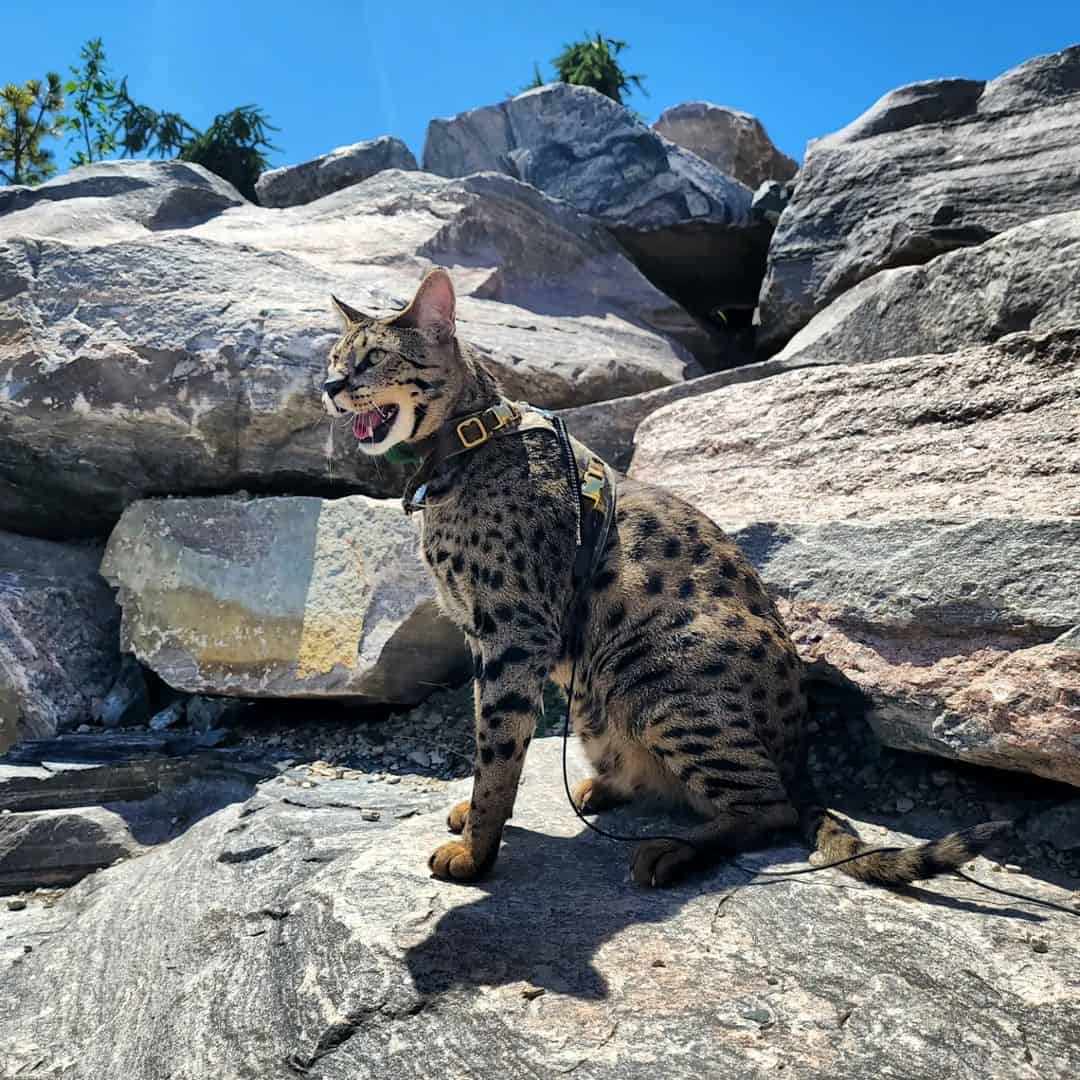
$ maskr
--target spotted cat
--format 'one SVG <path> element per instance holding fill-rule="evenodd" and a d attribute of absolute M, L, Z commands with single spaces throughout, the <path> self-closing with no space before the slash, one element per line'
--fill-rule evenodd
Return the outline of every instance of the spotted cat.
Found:
<path fill-rule="evenodd" d="M 720 527 L 672 494 L 621 476 L 617 478 L 617 511 L 583 603 L 575 603 L 573 570 L 578 544 L 575 499 L 559 440 L 540 428 L 485 439 L 463 419 L 504 406 L 496 380 L 455 331 L 455 293 L 448 273 L 433 269 L 404 311 L 379 319 L 333 300 L 346 328 L 331 352 L 322 401 L 331 414 L 351 413 L 360 450 L 374 456 L 406 443 L 427 459 L 421 546 L 443 609 L 463 631 L 474 659 L 477 758 L 472 798 L 452 808 L 447 825 L 458 837 L 437 847 L 429 865 L 437 877 L 472 881 L 492 868 L 549 677 L 566 688 L 576 663 L 571 719 L 596 773 L 578 785 L 573 795 L 581 811 L 591 815 L 649 792 L 688 805 L 704 819 L 681 837 L 643 840 L 632 854 L 632 877 L 642 885 L 665 885 L 693 864 L 760 845 L 767 833 L 799 824 L 822 859 L 842 859 L 866 848 L 847 824 L 806 800 L 806 705 L 799 657 L 756 572 Z M 904 883 L 950 869 L 972 857 L 996 829 L 982 826 L 925 845 L 859 858 L 842 869 L 859 879 Z M 444 457 L 437 449 L 455 430 L 473 449 Z"/>

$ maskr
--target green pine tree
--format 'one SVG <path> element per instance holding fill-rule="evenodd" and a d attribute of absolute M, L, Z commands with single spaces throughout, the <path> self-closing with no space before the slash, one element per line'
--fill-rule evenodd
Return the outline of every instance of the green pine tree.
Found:
<path fill-rule="evenodd" d="M 40 146 L 43 138 L 60 136 L 65 122 L 60 114 L 64 106 L 63 91 L 59 74 L 50 71 L 44 80 L 29 80 L 21 86 L 11 83 L 0 89 L 0 178 L 11 184 L 40 184 L 56 171 L 52 152 Z"/>
<path fill-rule="evenodd" d="M 625 95 L 633 90 L 645 91 L 643 85 L 644 75 L 626 73 L 619 62 L 619 54 L 628 47 L 626 42 L 606 37 L 598 33 L 593 37 L 587 37 L 582 41 L 566 45 L 560 55 L 553 60 L 560 81 L 590 87 L 621 104 L 625 104 Z"/>

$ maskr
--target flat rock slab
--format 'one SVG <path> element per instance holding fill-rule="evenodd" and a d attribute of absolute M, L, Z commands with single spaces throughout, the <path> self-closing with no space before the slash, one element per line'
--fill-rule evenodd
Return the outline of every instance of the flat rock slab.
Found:
<path fill-rule="evenodd" d="M 669 891 L 643 891 L 627 883 L 628 850 L 584 832 L 562 799 L 558 740 L 534 743 L 514 818 L 494 874 L 480 886 L 457 886 L 430 879 L 425 857 L 444 836 L 444 806 L 406 818 L 368 821 L 353 807 L 304 808 L 282 801 L 275 780 L 249 801 L 206 817 L 176 840 L 80 883 L 32 927 L 37 945 L 6 968 L 0 1008 L 0 1072 L 48 1077 L 201 1080 L 463 1076 L 495 1074 L 628 1078 L 774 1075 L 780 1067 L 802 1078 L 853 1080 L 890 1075 L 926 1080 L 996 1076 L 1028 1080 L 1067 1080 L 1080 1068 L 1080 942 L 1068 917 L 981 892 L 967 883 L 944 879 L 903 895 L 855 883 L 835 871 L 744 888 L 751 875 L 729 866 Z M 806 851 L 790 846 L 743 858 L 748 865 L 797 866 Z M 1048 899 L 1065 900 L 1065 892 L 1023 875 L 1009 875 L 1009 886 Z M 621 813 L 612 822 L 642 832 L 666 824 Z M 0 912 L 0 941 L 13 939 L 15 914 Z M 446 791 L 447 802 L 468 795 L 467 780 Z M 974 874 L 999 878 L 979 859 Z"/>
<path fill-rule="evenodd" d="M 331 501 L 309 497 L 254 499 L 229 498 L 141 501 L 129 507 L 110 537 L 101 572 L 116 587 L 123 612 L 121 644 L 177 690 L 244 697 L 345 697 L 385 703 L 415 703 L 441 686 L 460 680 L 469 669 L 468 654 L 459 631 L 438 610 L 430 577 L 419 558 L 417 525 L 401 511 L 400 501 L 353 496 Z"/>
<path fill-rule="evenodd" d="M 559 202 L 503 175 L 450 180 L 416 172 L 388 171 L 307 205 L 280 210 L 241 204 L 155 226 L 155 206 L 189 198 L 192 165 L 181 176 L 155 163 L 113 163 L 106 175 L 73 173 L 51 198 L 10 199 L 0 224 L 0 522 L 21 532 L 60 537 L 104 534 L 129 502 L 146 495 L 229 491 L 399 494 L 404 471 L 360 456 L 347 429 L 330 425 L 318 398 L 330 348 L 340 332 L 328 302 L 331 293 L 377 315 L 405 305 L 425 270 L 436 264 L 450 268 L 460 295 L 458 331 L 482 350 L 511 396 L 556 408 L 667 385 L 699 370 L 685 350 L 655 331 L 697 326 L 636 270 L 605 229 Z"/>
<path fill-rule="evenodd" d="M 803 654 L 837 667 L 871 697 L 870 720 L 887 745 L 1024 771 L 1080 785 L 1080 649 L 1075 644 L 1080 617 L 1077 552 L 1080 548 L 1080 331 L 1072 329 L 1041 335 L 1010 334 L 995 345 L 842 368 L 807 369 L 716 391 L 657 410 L 639 428 L 631 475 L 672 488 L 735 534 L 780 599 Z"/>
<path fill-rule="evenodd" d="M 118 643 L 119 612 L 105 583 L 97 571 L 101 548 L 96 545 L 65 545 L 0 531 L 0 754 L 19 739 L 44 737 L 89 722 L 111 687 L 121 664 Z"/>
<path fill-rule="evenodd" d="M 138 857 L 155 844 L 165 843 L 199 819 L 226 805 L 247 799 L 257 781 L 276 775 L 279 769 L 268 757 L 243 750 L 209 751 L 199 749 L 193 739 L 98 734 L 26 742 L 0 762 L 0 896 L 35 889 L 64 888 L 119 860 Z"/>
<path fill-rule="evenodd" d="M 122 816 L 113 810 L 97 806 L 68 810 L 50 810 L 0 815 L 0 895 L 42 887 L 61 887 L 73 884 L 95 870 L 140 853 L 144 849 L 132 836 Z"/>
<path fill-rule="evenodd" d="M 7 221 L 32 221 L 37 234 L 90 233 L 101 239 L 115 232 L 123 235 L 133 224 L 151 232 L 189 227 L 203 222 L 229 208 L 247 204 L 243 196 L 226 181 L 201 166 L 179 161 L 111 161 L 82 166 L 35 187 L 13 186 L 0 189 L 0 215 L 11 215 Z"/>
<path fill-rule="evenodd" d="M 562 410 L 560 414 L 573 435 L 617 469 L 624 472 L 629 468 L 633 454 L 635 434 L 642 421 L 654 412 L 670 404 L 729 386 L 754 381 L 787 369 L 775 359 L 702 376 L 655 390 Z"/>
<path fill-rule="evenodd" d="M 983 242 L 1013 226 L 1054 213 L 1080 209 L 1080 190 L 1074 181 L 1080 162 L 1080 45 L 1036 58 L 990 81 L 951 79 L 913 84 L 888 93 L 845 129 L 810 143 L 792 200 L 780 219 L 771 244 L 760 300 L 762 346 L 773 352 L 841 293 L 882 269 L 922 263 L 943 252 Z"/>
<path fill-rule="evenodd" d="M 0 812 L 20 813 L 45 810 L 56 810 L 146 800 L 198 780 L 228 781 L 234 779 L 252 784 L 276 772 L 265 755 L 237 749 L 210 750 L 199 748 L 196 736 L 128 735 L 120 732 L 26 741 L 0 759 Z"/>

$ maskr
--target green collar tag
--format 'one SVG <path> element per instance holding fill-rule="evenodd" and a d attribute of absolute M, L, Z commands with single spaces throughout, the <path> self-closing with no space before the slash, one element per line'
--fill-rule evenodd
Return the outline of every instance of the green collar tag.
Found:
<path fill-rule="evenodd" d="M 408 443 L 401 442 L 397 444 L 387 451 L 384 456 L 386 460 L 392 464 L 399 465 L 409 465 L 418 464 L 422 459 Z"/>

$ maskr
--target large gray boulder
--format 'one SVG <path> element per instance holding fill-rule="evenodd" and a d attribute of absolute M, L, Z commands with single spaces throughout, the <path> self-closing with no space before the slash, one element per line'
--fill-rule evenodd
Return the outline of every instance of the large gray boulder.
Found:
<path fill-rule="evenodd" d="M 469 793 L 468 779 L 438 792 L 330 779 L 305 790 L 288 776 L 266 782 L 248 802 L 213 812 L 167 844 L 85 880 L 47 911 L 32 899 L 26 911 L 0 913 L 4 992 L 0 997 L 0 1075 L 87 1080 L 122 1076 L 131 1080 L 279 1080 L 304 1075 L 327 1080 L 511 1075 L 611 1079 L 796 1076 L 803 1080 L 857 1080 L 885 1076 L 948 1080 L 988 1077 L 1071 1080 L 1080 1069 L 1080 940 L 1067 916 L 992 897 L 966 882 L 943 878 L 902 895 L 855 882 L 834 870 L 792 880 L 757 879 L 730 864 L 668 891 L 644 891 L 627 882 L 627 849 L 586 832 L 564 803 L 557 739 L 534 742 L 502 855 L 490 879 L 475 887 L 432 880 L 425 859 L 443 836 L 446 807 Z M 740 858 L 750 867 L 800 868 L 806 850 L 792 845 Z M 1036 897 L 1068 903 L 1067 891 L 1019 873 L 1007 885 Z M 611 823 L 621 832 L 663 829 L 667 821 L 619 812 Z M 861 826 L 875 842 L 904 842 L 908 837 Z M 983 880 L 1001 881 L 980 858 L 971 872 Z M 581 776 L 580 754 L 573 748 L 571 770 Z"/>
<path fill-rule="evenodd" d="M 425 170 L 445 176 L 462 176 L 481 171 L 498 171 L 512 175 L 610 225 L 643 232 L 696 221 L 735 226 L 747 224 L 751 194 L 747 187 L 649 129 L 625 108 L 591 88 L 558 83 L 525 92 L 509 100 L 452 117 L 432 119 L 427 131 L 423 158 Z"/>
<path fill-rule="evenodd" d="M 781 367 L 868 362 L 895 357 L 952 351 L 964 345 L 988 343 L 1015 331 L 1045 332 L 1056 327 L 1080 326 L 1080 210 L 1048 216 L 1007 230 L 982 244 L 941 255 L 922 266 L 885 270 L 856 285 L 815 316 L 772 360 Z"/>
<path fill-rule="evenodd" d="M 417 527 L 403 512 L 399 501 L 352 496 L 329 501 L 311 497 L 252 499 L 218 498 L 141 501 L 129 506 L 110 537 L 101 572 L 116 587 L 123 612 L 121 643 L 176 690 L 246 697 L 329 697 L 393 703 L 415 703 L 446 683 L 462 679 L 470 664 L 461 633 L 438 611 L 430 578 L 419 557 Z"/>
<path fill-rule="evenodd" d="M 459 332 L 481 348 L 511 395 L 555 408 L 655 388 L 699 371 L 686 351 L 655 330 L 693 324 L 634 268 L 605 230 L 572 209 L 502 175 L 449 180 L 417 172 L 389 171 L 304 206 L 283 210 L 237 205 L 198 225 L 165 230 L 148 226 L 142 197 L 85 195 L 76 169 L 69 204 L 45 199 L 0 215 L 0 521 L 19 531 L 57 536 L 102 534 L 113 525 L 126 504 L 143 495 L 217 491 L 399 493 L 403 472 L 359 455 L 347 430 L 330 426 L 318 400 L 328 351 L 339 331 L 328 301 L 332 292 L 360 308 L 381 313 L 406 304 L 427 267 L 447 266 L 459 287 Z M 136 162 L 139 184 L 158 165 Z M 175 174 L 162 165 L 159 192 Z"/>
<path fill-rule="evenodd" d="M 652 126 L 660 135 L 695 154 L 752 189 L 769 180 L 784 182 L 791 179 L 798 170 L 798 163 L 778 150 L 772 142 L 760 120 L 749 113 L 708 102 L 697 101 L 679 104 L 664 111 Z"/>
<path fill-rule="evenodd" d="M 734 533 L 779 599 L 802 652 L 844 672 L 870 699 L 869 720 L 886 744 L 1080 784 L 1080 560 L 1080 413 L 1080 328 L 1041 335 L 1012 334 L 991 345 L 870 364 L 791 371 L 755 383 L 722 389 L 657 410 L 640 425 L 631 475 L 672 488 Z"/>
<path fill-rule="evenodd" d="M 424 169 L 446 176 L 462 176 L 482 170 L 498 170 L 520 179 L 608 225 L 647 276 L 694 313 L 706 316 L 715 308 L 754 305 L 771 229 L 750 219 L 751 190 L 701 158 L 659 135 L 614 101 L 589 88 L 559 83 L 526 92 L 504 102 L 429 123 L 424 150 Z"/>
<path fill-rule="evenodd" d="M 101 547 L 63 545 L 0 531 L 0 753 L 19 740 L 48 736 L 90 721 L 111 687 L 120 666 L 118 637 L 119 613 L 107 586 L 97 572 Z"/>
<path fill-rule="evenodd" d="M 1080 164 L 1080 45 L 1036 58 L 989 82 L 952 79 L 915 84 L 890 92 L 845 129 L 810 143 L 792 202 L 781 218 L 770 247 L 767 273 L 760 295 L 761 346 L 773 352 L 838 295 L 882 269 L 922 263 L 948 250 L 980 243 L 1016 225 L 1057 212 L 1080 209 L 1080 188 L 1075 181 Z"/>
<path fill-rule="evenodd" d="M 415 156 L 401 140 L 390 136 L 381 137 L 338 148 L 326 154 L 298 165 L 292 165 L 270 170 L 260 175 L 254 188 L 260 205 L 278 208 L 305 204 L 323 196 L 364 180 L 386 169 L 417 170 Z"/>

